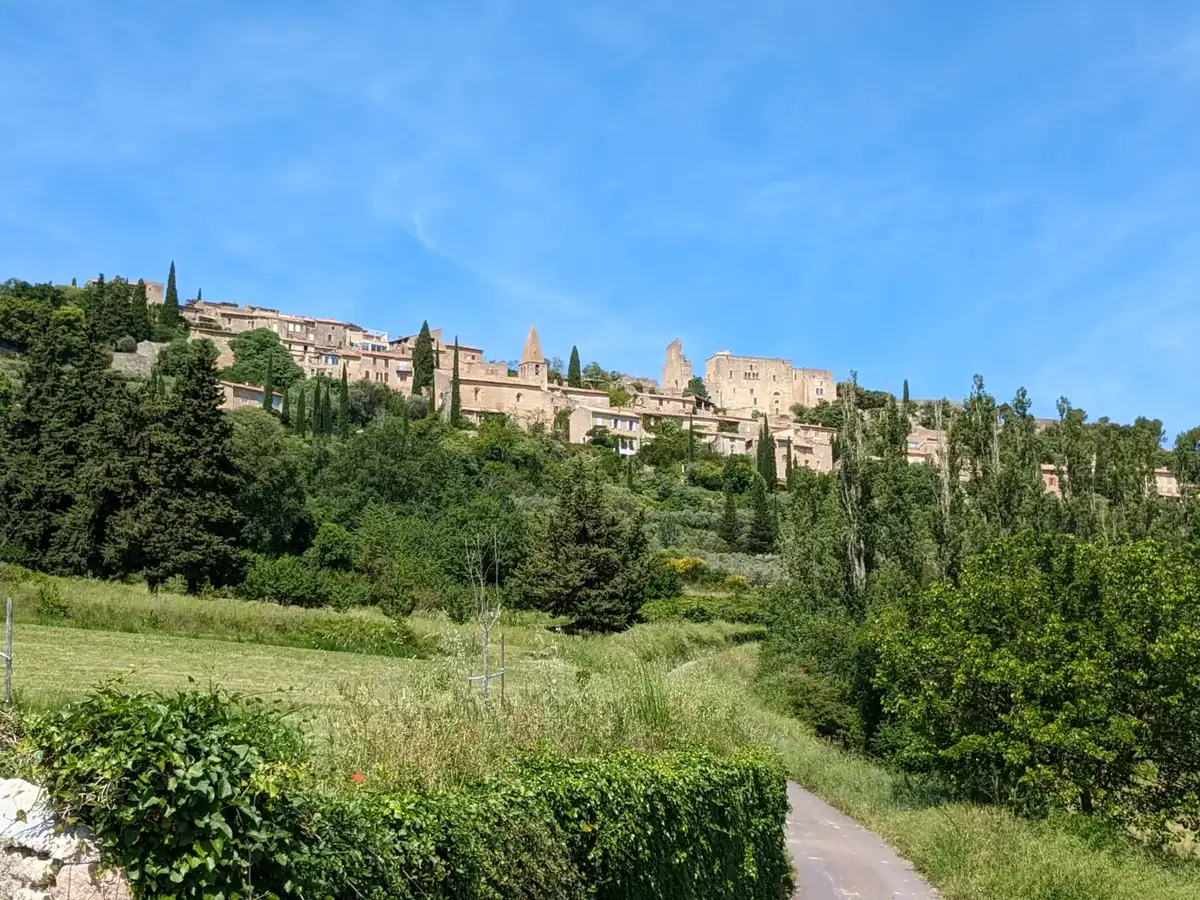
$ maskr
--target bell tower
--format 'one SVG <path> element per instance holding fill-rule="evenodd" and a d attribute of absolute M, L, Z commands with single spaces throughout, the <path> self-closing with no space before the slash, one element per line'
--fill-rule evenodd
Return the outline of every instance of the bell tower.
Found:
<path fill-rule="evenodd" d="M 547 368 L 536 327 L 531 324 L 525 343 L 518 370 L 521 380 L 537 382 L 543 384 L 547 383 Z"/>

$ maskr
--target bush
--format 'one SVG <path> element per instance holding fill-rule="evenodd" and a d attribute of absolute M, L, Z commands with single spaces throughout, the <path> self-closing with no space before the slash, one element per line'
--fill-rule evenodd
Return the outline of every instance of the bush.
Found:
<path fill-rule="evenodd" d="M 137 350 L 137 342 L 131 335 L 126 335 L 117 340 L 115 348 L 117 352 L 126 353 L 135 353 Z"/>
<path fill-rule="evenodd" d="M 899 759 L 910 768 L 940 774 L 964 795 L 1003 802 L 1031 814 L 1059 808 L 1111 816 L 1164 839 L 1182 829 L 1200 832 L 1200 695 L 1195 688 L 1200 662 L 1200 565 L 1185 552 L 1172 552 L 1155 542 L 1086 544 L 1067 536 L 1040 538 L 1027 534 L 995 543 L 986 553 L 969 561 L 957 585 L 941 584 L 897 602 L 878 620 L 879 678 L 885 705 L 908 735 Z"/>
<path fill-rule="evenodd" d="M 700 460 L 689 466 L 687 473 L 688 483 L 712 491 L 719 491 L 723 489 L 725 473 L 723 465 L 713 460 Z"/>
<path fill-rule="evenodd" d="M 685 595 L 666 599 L 656 599 L 645 603 L 641 612 L 643 619 L 648 622 L 677 621 L 703 622 L 718 621 L 757 625 L 765 624 L 765 612 L 760 596 L 752 593 L 743 593 L 730 596 Z"/>
<path fill-rule="evenodd" d="M 321 607 L 329 604 L 330 597 L 320 571 L 298 556 L 282 556 L 277 558 L 257 557 L 251 566 L 238 592 L 244 599 L 307 607 Z"/>
<path fill-rule="evenodd" d="M 85 825 L 96 837 L 106 862 L 124 866 L 138 895 L 191 898 L 260 896 L 410 898 L 662 898 L 756 898 L 778 900 L 786 894 L 789 865 L 782 834 L 787 808 L 783 777 L 775 761 L 744 751 L 727 760 L 696 752 L 647 756 L 631 751 L 593 759 L 532 758 L 492 777 L 460 788 L 385 796 L 356 789 L 348 777 L 343 792 L 319 789 L 303 779 L 304 745 L 273 711 L 217 693 L 127 694 L 110 685 L 30 730 L 40 750 L 39 776 L 71 824 Z"/>

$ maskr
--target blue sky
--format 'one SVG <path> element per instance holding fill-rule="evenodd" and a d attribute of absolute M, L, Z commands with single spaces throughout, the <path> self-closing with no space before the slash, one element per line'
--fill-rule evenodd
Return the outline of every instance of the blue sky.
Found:
<path fill-rule="evenodd" d="M 566 356 L 572 344 L 607 367 L 657 375 L 666 343 L 678 336 L 698 369 L 714 350 L 783 357 L 896 391 L 907 376 L 914 396 L 963 396 L 977 371 L 1001 398 L 1024 384 L 1045 416 L 1061 393 L 1096 417 L 1160 416 L 1171 435 L 1200 421 L 1200 9 L 1195 2 L 711 2 L 308 2 L 110 3 L 4 0 L 0 15 L 0 277 L 64 281 L 98 273 L 162 278 L 176 259 L 182 294 L 336 316 L 402 334 L 428 318 L 498 359 L 518 356 L 527 325 L 536 320 L 547 354 Z"/>

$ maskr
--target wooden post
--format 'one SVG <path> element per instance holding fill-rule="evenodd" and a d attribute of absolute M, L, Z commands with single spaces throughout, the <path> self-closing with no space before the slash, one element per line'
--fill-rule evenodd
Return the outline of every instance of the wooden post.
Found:
<path fill-rule="evenodd" d="M 12 668 L 13 646 L 13 599 L 8 597 L 6 607 L 5 646 L 4 699 L 6 708 L 12 708 Z"/>

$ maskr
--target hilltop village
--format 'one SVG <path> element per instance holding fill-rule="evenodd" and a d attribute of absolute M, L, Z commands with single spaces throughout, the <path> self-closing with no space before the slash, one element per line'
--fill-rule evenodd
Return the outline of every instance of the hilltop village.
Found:
<path fill-rule="evenodd" d="M 570 385 L 546 358 L 535 326 L 530 326 L 517 364 L 487 360 L 482 346 L 457 344 L 462 417 L 475 423 L 491 415 L 504 415 L 526 427 L 539 423 L 561 429 L 572 443 L 583 443 L 600 428 L 615 437 L 620 454 L 631 457 L 663 421 L 673 421 L 719 455 L 755 454 L 765 432 L 770 434 L 779 473 L 791 466 L 826 472 L 833 471 L 835 428 L 795 420 L 793 407 L 812 408 L 838 399 L 832 370 L 796 366 L 790 360 L 737 354 L 721 349 L 705 360 L 702 374 L 697 373 L 677 338 L 665 348 L 660 380 L 622 376 L 627 390 L 616 393 L 593 387 Z M 192 339 L 208 339 L 219 349 L 221 366 L 233 365 L 232 339 L 257 328 L 273 332 L 307 376 L 369 380 L 408 396 L 411 392 L 415 334 L 392 338 L 387 333 L 334 319 L 294 315 L 269 308 L 196 299 L 179 307 Z M 432 401 L 438 408 L 449 409 L 454 349 L 441 328 L 430 329 L 436 360 Z M 906 443 L 910 463 L 939 462 L 946 446 L 945 434 L 934 428 L 915 426 Z M 225 383 L 226 408 L 262 403 L 262 390 L 252 385 Z M 1154 471 L 1154 489 L 1161 497 L 1179 497 L 1178 483 L 1168 468 Z M 1048 493 L 1061 494 L 1059 473 L 1054 465 L 1044 464 L 1042 475 Z M 147 281 L 147 299 L 152 306 L 164 300 L 163 284 Z"/>

